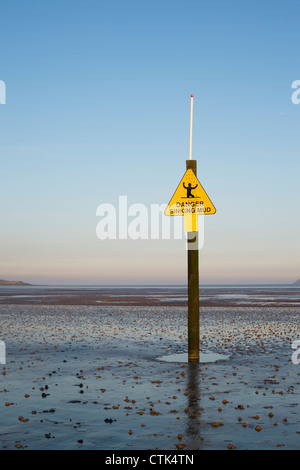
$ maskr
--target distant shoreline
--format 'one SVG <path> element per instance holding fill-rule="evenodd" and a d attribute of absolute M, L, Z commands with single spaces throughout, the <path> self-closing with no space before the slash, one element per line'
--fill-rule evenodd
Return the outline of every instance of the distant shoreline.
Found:
<path fill-rule="evenodd" d="M 187 285 L 151 286 L 50 286 L 9 286 L 0 286 L 0 305 L 6 304 L 64 305 L 76 305 L 97 306 L 101 308 L 105 306 L 137 306 L 184 307 L 188 305 L 188 289 Z M 247 307 L 280 307 L 285 306 L 300 307 L 300 285 L 255 285 L 199 286 L 199 294 L 201 307 L 226 307 L 230 306 Z"/>
<path fill-rule="evenodd" d="M 1 285 L 6 286 L 30 286 L 33 284 L 26 283 L 22 281 L 12 281 L 4 280 L 0 280 L 0 287 Z"/>
<path fill-rule="evenodd" d="M 17 286 L 44 287 L 67 288 L 83 288 L 87 287 L 94 288 L 166 288 L 170 287 L 183 288 L 187 287 L 187 284 L 120 284 L 32 284 L 21 281 L 15 281 L 1 280 L 0 278 L 0 286 Z M 218 288 L 225 287 L 223 288 L 242 287 L 273 287 L 286 286 L 284 287 L 300 286 L 300 279 L 293 283 L 252 283 L 246 284 L 230 283 L 226 284 L 218 283 L 199 284 L 199 288 L 215 287 Z"/>
<path fill-rule="evenodd" d="M 44 287 L 67 288 L 83 288 L 87 287 L 102 288 L 127 288 L 125 289 L 133 288 L 165 288 L 172 287 L 183 288 L 187 287 L 187 284 L 119 284 L 31 284 L 27 282 L 21 281 L 11 281 L 0 279 L 0 287 L 3 286 L 7 287 L 11 286 L 24 287 L 22 286 L 37 287 Z M 204 284 L 199 284 L 199 288 L 215 287 L 217 288 L 250 287 L 286 287 L 300 286 L 300 278 L 298 280 L 292 283 L 256 283 L 242 284 L 234 283 L 226 284 L 218 283 L 214 284 L 210 283 Z"/>
<path fill-rule="evenodd" d="M 27 283 L 20 281 L 0 281 L 0 286 L 20 286 L 43 287 L 68 288 L 83 288 L 87 287 L 94 288 L 165 288 L 170 287 L 183 288 L 187 287 L 187 284 L 33 284 Z M 243 287 L 278 287 L 285 287 L 300 286 L 300 282 L 296 281 L 298 282 L 292 283 L 259 283 L 239 284 L 235 283 L 225 284 L 199 284 L 200 288 L 214 287 L 218 288 Z"/>

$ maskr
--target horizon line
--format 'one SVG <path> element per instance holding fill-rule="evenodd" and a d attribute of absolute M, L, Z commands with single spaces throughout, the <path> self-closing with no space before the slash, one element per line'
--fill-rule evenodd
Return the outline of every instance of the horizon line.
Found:
<path fill-rule="evenodd" d="M 75 284 L 61 284 L 63 283 L 55 284 L 36 284 L 26 283 L 23 285 L 15 285 L 11 284 L 5 285 L 6 284 L 0 285 L 0 287 L 41 287 L 54 286 L 81 287 L 85 286 L 90 287 L 169 287 L 167 286 L 187 287 L 187 284 L 133 284 L 135 283 L 127 284 L 81 284 L 83 283 Z M 213 283 L 199 284 L 199 287 L 212 286 L 260 286 L 272 286 L 281 285 L 290 286 L 297 285 L 297 282 L 291 283 L 265 283 L 261 282 L 253 283 L 236 283 Z"/>

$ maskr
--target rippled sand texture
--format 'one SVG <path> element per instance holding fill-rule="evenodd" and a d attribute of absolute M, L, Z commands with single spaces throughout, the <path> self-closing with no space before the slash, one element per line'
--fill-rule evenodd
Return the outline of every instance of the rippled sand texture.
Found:
<path fill-rule="evenodd" d="M 108 450 L 137 449 L 277 449 L 298 449 L 300 442 L 299 403 L 300 367 L 291 362 L 291 343 L 300 337 L 299 325 L 300 307 L 206 307 L 201 310 L 201 351 L 219 353 L 231 357 L 214 363 L 196 364 L 166 362 L 157 358 L 187 351 L 187 328 L 186 307 L 156 306 L 118 306 L 0 305 L 1 338 L 6 344 L 6 365 L 0 365 L 1 449 L 103 449 Z"/>

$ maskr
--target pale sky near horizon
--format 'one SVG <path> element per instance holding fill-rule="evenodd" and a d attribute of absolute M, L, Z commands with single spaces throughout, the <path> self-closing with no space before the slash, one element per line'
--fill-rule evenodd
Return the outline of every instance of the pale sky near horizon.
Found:
<path fill-rule="evenodd" d="M 299 157 L 300 143 L 300 106 L 292 103 L 292 82 L 300 79 L 298 54 L 300 6 L 299 0 L 277 1 L 165 1 L 44 0 L 1 1 L 1 55 L 0 78 L 6 85 L 6 104 L 0 104 L 1 218 L 0 278 L 44 284 L 186 284 L 186 253 L 184 240 L 99 240 L 96 235 L 97 207 L 105 203 L 118 207 L 119 196 L 127 196 L 129 204 L 167 204 L 183 175 L 189 152 L 190 94 L 194 95 L 193 158 L 197 160 L 198 177 L 217 209 L 217 214 L 205 217 L 204 245 L 200 253 L 200 284 L 291 283 L 300 277 Z"/>

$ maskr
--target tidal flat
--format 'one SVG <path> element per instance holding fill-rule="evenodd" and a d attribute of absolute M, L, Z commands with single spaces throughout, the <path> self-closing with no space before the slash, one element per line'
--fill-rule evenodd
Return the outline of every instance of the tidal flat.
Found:
<path fill-rule="evenodd" d="M 128 305 L 124 302 L 117 305 L 41 305 L 37 303 L 5 303 L 0 306 L 1 333 L 0 338 L 6 345 L 6 363 L 0 365 L 0 399 L 1 415 L 0 448 L 43 450 L 53 449 L 126 450 L 272 449 L 298 449 L 300 444 L 299 394 L 300 386 L 300 366 L 292 362 L 292 343 L 300 337 L 300 308 L 297 304 L 290 307 L 285 299 L 275 304 L 253 305 L 252 301 L 243 306 L 232 304 L 200 307 L 200 358 L 202 353 L 203 363 L 189 363 L 184 360 L 187 350 L 187 310 L 185 305 Z"/>

